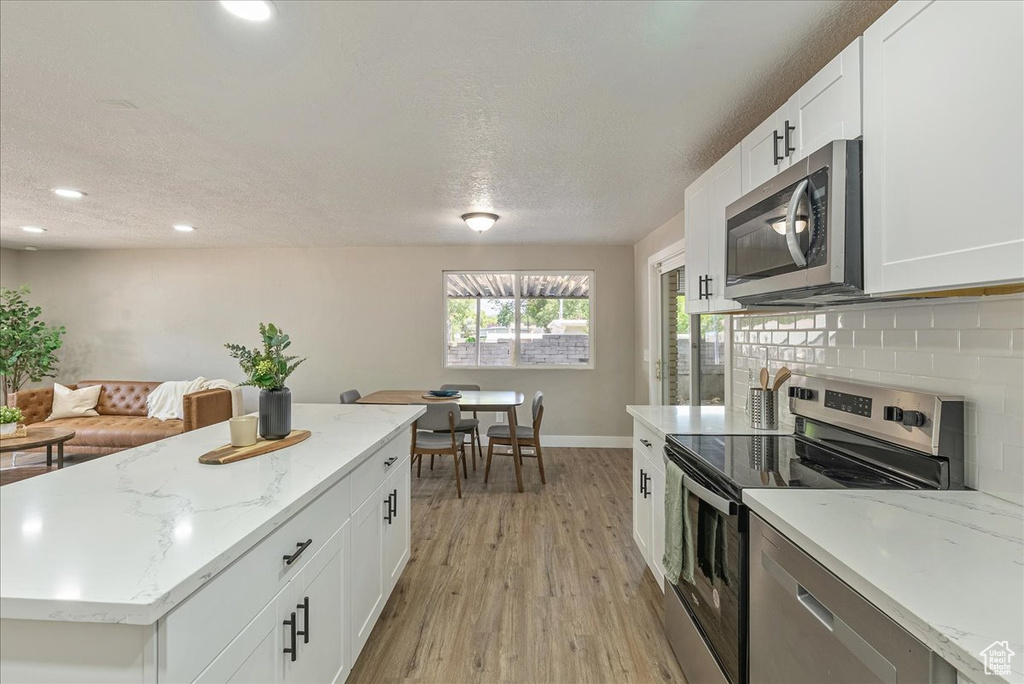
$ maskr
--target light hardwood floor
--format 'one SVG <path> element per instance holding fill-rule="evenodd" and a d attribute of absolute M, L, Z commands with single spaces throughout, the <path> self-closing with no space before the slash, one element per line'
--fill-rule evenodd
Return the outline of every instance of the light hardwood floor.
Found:
<path fill-rule="evenodd" d="M 549 449 L 544 452 L 548 485 L 540 485 L 535 460 L 524 459 L 525 493 L 516 494 L 511 459 L 496 455 L 489 484 L 484 485 L 482 463 L 463 486 L 463 500 L 456 499 L 451 460 L 439 460 L 432 473 L 424 463 L 422 479 L 412 478 L 413 519 L 411 560 L 351 674 L 348 684 L 483 682 L 531 683 L 614 682 L 685 682 L 662 631 L 662 596 L 631 537 L 631 451 L 624 449 Z"/>

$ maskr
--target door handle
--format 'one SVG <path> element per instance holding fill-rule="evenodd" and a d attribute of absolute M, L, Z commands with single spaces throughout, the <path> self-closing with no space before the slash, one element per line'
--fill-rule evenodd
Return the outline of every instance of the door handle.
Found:
<path fill-rule="evenodd" d="M 788 249 L 794 262 L 800 269 L 807 266 L 806 258 L 799 244 L 796 229 L 796 217 L 800 199 L 807 192 L 809 185 L 809 179 L 805 178 L 798 185 L 789 202 L 786 218 L 786 241 Z M 813 218 L 813 211 L 808 211 L 808 225 L 807 230 L 811 231 L 811 222 Z"/>
<path fill-rule="evenodd" d="M 773 160 L 774 165 L 778 165 L 784 157 L 779 154 L 779 144 L 782 140 L 782 136 L 777 131 L 773 131 Z"/>
<path fill-rule="evenodd" d="M 641 467 L 640 472 L 640 492 L 646 499 L 646 476 L 644 471 Z"/>
<path fill-rule="evenodd" d="M 301 556 L 301 554 L 313 543 L 311 538 L 304 542 L 297 543 L 297 549 L 292 555 L 284 555 L 283 558 L 286 564 L 290 565 Z"/>
<path fill-rule="evenodd" d="M 652 443 L 645 439 L 641 439 L 640 442 L 646 447 L 650 448 L 652 445 Z"/>
<path fill-rule="evenodd" d="M 297 604 L 296 608 L 303 611 L 303 629 L 294 633 L 303 636 L 303 643 L 309 643 L 309 597 L 305 596 L 302 604 Z"/>
<path fill-rule="evenodd" d="M 651 494 L 650 485 L 651 479 L 645 472 L 644 477 L 645 479 L 644 498 L 648 498 Z"/>
<path fill-rule="evenodd" d="M 784 142 L 785 156 L 791 156 L 793 152 L 795 152 L 796 148 L 791 146 L 790 134 L 795 131 L 795 126 L 790 125 L 789 119 L 784 122 Z"/>
<path fill-rule="evenodd" d="M 804 607 L 830 631 L 834 630 L 834 623 L 835 617 L 833 613 L 800 584 L 797 584 L 797 599 Z"/>
<path fill-rule="evenodd" d="M 290 620 L 283 620 L 283 624 L 290 627 L 291 647 L 282 649 L 285 654 L 290 654 L 290 661 L 295 662 L 297 658 L 297 639 L 296 614 L 293 610 L 290 615 Z"/>
<path fill-rule="evenodd" d="M 710 300 L 712 295 L 710 285 L 712 279 L 710 275 L 706 275 L 705 278 L 705 287 L 704 298 Z"/>
<path fill-rule="evenodd" d="M 725 515 L 732 515 L 736 514 L 736 503 L 716 494 L 707 488 L 700 484 L 684 473 L 683 476 L 683 483 L 686 490 Z"/>
<path fill-rule="evenodd" d="M 396 517 L 398 512 L 397 507 L 397 489 L 394 489 L 391 495 L 391 514 L 393 518 Z"/>
<path fill-rule="evenodd" d="M 392 523 L 393 518 L 391 501 L 392 495 L 389 493 L 385 501 L 386 505 L 386 511 L 384 519 L 389 525 Z"/>

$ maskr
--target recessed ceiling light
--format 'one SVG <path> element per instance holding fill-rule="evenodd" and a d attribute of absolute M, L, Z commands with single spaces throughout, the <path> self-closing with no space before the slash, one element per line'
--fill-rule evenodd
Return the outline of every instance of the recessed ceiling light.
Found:
<path fill-rule="evenodd" d="M 22 231 L 30 233 L 42 233 L 46 232 L 46 229 L 40 227 L 32 226 L 22 226 Z"/>
<path fill-rule="evenodd" d="M 29 245 L 30 246 L 25 246 L 24 249 L 26 251 L 37 251 L 38 249 L 37 247 Z"/>
<path fill-rule="evenodd" d="M 489 230 L 499 218 L 497 214 L 482 212 L 473 212 L 465 214 L 461 217 L 471 229 L 477 232 L 483 232 Z"/>
<path fill-rule="evenodd" d="M 249 21 L 260 22 L 270 19 L 274 13 L 274 7 L 273 3 L 266 0 L 221 0 L 221 5 L 229 12 L 238 17 Z"/>
<path fill-rule="evenodd" d="M 53 188 L 53 193 L 60 197 L 70 199 L 79 199 L 85 196 L 87 193 L 78 190 L 67 188 Z"/>
<path fill-rule="evenodd" d="M 182 232 L 192 232 L 196 230 L 193 226 L 184 224 L 177 224 L 173 226 L 175 231 Z"/>

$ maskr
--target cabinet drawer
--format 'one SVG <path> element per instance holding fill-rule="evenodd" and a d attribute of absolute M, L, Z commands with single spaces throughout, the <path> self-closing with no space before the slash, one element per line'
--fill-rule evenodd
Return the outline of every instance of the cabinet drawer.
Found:
<path fill-rule="evenodd" d="M 333 486 L 280 526 L 163 618 L 159 630 L 159 671 L 161 682 L 192 681 L 216 656 L 301 569 L 328 541 L 349 517 L 349 477 Z M 284 556 L 296 554 L 298 544 L 313 540 L 291 564 L 285 563 Z"/>
<path fill-rule="evenodd" d="M 409 432 L 401 432 L 372 455 L 353 471 L 348 478 L 351 482 L 351 500 L 348 515 L 353 514 L 384 481 L 388 475 L 408 460 L 411 436 Z"/>
<path fill-rule="evenodd" d="M 638 421 L 634 421 L 633 442 L 633 447 L 647 457 L 650 461 L 653 467 L 660 472 L 664 473 L 663 451 L 665 444 L 665 439 Z"/>

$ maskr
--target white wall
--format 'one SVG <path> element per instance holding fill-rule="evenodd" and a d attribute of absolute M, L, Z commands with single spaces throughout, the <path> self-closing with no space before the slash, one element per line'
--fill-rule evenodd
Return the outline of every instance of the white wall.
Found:
<path fill-rule="evenodd" d="M 966 397 L 966 480 L 968 486 L 1017 503 L 1024 503 L 1024 296 L 922 301 L 854 306 L 787 315 L 738 315 L 733 317 L 733 404 L 742 407 L 747 401 L 748 368 L 761 368 L 765 348 L 772 376 L 782 364 L 799 373 L 828 376 Z"/>
<path fill-rule="evenodd" d="M 530 397 L 535 390 L 545 391 L 545 434 L 553 435 L 628 436 L 632 426 L 622 407 L 634 401 L 633 291 L 633 250 L 630 246 L 545 247 L 445 247 L 284 249 L 43 251 L 18 254 L 21 279 L 31 285 L 33 302 L 43 305 L 46 322 L 68 327 L 58 382 L 97 378 L 152 380 L 192 378 L 198 375 L 242 380 L 239 370 L 222 346 L 226 341 L 256 346 L 258 322 L 275 322 L 292 336 L 294 353 L 310 357 L 289 381 L 295 401 L 336 402 L 340 391 L 355 387 L 365 394 L 377 389 L 430 388 L 445 382 L 475 382 L 487 388 L 521 390 Z M 442 269 L 515 269 L 595 269 L 594 344 L 596 367 L 592 370 L 443 370 Z"/>
<path fill-rule="evenodd" d="M 15 288 L 20 284 L 20 280 L 19 257 L 23 254 L 11 249 L 0 249 L 0 287 Z"/>

